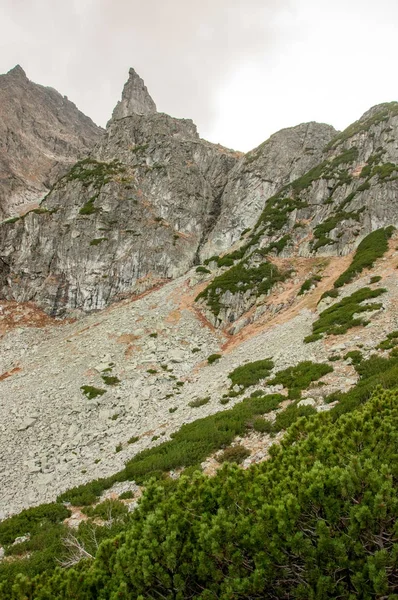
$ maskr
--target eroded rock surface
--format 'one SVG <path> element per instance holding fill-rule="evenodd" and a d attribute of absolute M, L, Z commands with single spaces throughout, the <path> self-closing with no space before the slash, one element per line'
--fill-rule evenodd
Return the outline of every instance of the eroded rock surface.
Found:
<path fill-rule="evenodd" d="M 101 135 L 102 129 L 95 125 L 92 120 L 79 111 L 73 103 L 52 88 L 41 86 L 29 80 L 21 67 L 18 65 L 4 75 L 0 75 L 0 219 L 19 214 L 31 206 L 37 205 L 48 192 L 54 182 L 80 158 L 84 157 L 93 147 Z"/>

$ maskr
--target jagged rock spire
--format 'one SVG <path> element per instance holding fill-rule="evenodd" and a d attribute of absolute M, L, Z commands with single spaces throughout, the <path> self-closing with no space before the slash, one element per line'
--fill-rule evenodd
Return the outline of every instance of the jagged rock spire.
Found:
<path fill-rule="evenodd" d="M 156 113 L 157 111 L 155 103 L 151 97 L 143 81 L 132 67 L 129 70 L 129 78 L 124 87 L 122 94 L 122 99 L 117 104 L 112 115 L 112 119 L 118 119 L 135 114 L 139 114 L 144 115 Z"/>
<path fill-rule="evenodd" d="M 10 75 L 14 77 L 19 77 L 24 79 L 28 79 L 27 78 L 26 74 L 22 67 L 18 64 L 16 66 L 11 69 L 7 72 L 7 75 Z"/>

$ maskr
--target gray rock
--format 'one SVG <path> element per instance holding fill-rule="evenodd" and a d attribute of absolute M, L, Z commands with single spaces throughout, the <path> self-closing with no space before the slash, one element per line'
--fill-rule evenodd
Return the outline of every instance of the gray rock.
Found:
<path fill-rule="evenodd" d="M 94 146 L 103 130 L 77 109 L 75 105 L 52 88 L 41 86 L 30 81 L 21 67 L 18 65 L 4 75 L 0 75 L 0 168 L 2 175 L 0 182 L 0 219 L 25 212 L 27 208 L 36 206 L 48 192 L 52 185 L 75 162 L 86 155 Z"/>
<path fill-rule="evenodd" d="M 19 431 L 24 431 L 31 427 L 35 424 L 37 419 L 35 418 L 26 417 L 21 423 L 17 429 Z"/>
<path fill-rule="evenodd" d="M 155 103 L 151 97 L 143 81 L 132 67 L 129 72 L 129 78 L 124 87 L 121 101 L 117 103 L 112 116 L 113 120 L 124 118 L 135 114 L 146 115 L 154 113 L 157 111 Z"/>
<path fill-rule="evenodd" d="M 299 401 L 297 406 L 301 407 L 304 406 L 314 406 L 316 405 L 316 401 L 314 399 L 310 398 L 306 398 Z"/>

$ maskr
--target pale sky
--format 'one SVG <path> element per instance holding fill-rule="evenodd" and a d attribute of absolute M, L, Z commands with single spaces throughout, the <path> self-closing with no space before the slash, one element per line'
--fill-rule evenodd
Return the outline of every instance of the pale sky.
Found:
<path fill-rule="evenodd" d="M 98 124 L 105 126 L 120 95 L 131 65 L 143 78 L 159 110 L 174 116 L 194 119 L 202 137 L 238 150 L 246 151 L 256 146 L 280 129 L 308 121 L 327 122 L 342 130 L 374 104 L 398 99 L 398 81 L 396 70 L 398 52 L 398 0 L 118 0 L 0 0 L 0 72 L 4 73 L 19 63 L 32 81 L 54 87 L 72 101 Z"/>

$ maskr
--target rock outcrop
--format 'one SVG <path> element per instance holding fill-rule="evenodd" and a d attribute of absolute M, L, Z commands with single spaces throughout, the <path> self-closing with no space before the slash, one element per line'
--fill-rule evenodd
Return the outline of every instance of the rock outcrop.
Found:
<path fill-rule="evenodd" d="M 216 255 L 208 266 L 222 276 L 227 266 L 235 271 L 212 283 L 211 294 L 203 293 L 216 324 L 234 321 L 277 283 L 285 280 L 288 274 L 275 268 L 269 261 L 273 256 L 343 255 L 353 250 L 362 237 L 372 230 L 398 221 L 397 189 L 398 165 L 398 102 L 373 108 L 340 135 L 329 125 L 310 123 L 281 131 L 246 156 L 200 139 L 193 122 L 159 113 L 141 78 L 131 69 L 122 96 L 104 133 L 89 156 L 77 163 L 57 182 L 40 206 L 22 217 L 9 220 L 0 227 L 0 298 L 19 301 L 35 301 L 50 314 L 61 315 L 71 309 L 100 309 L 132 292 L 141 292 L 162 281 L 180 276 L 203 259 Z M 11 78 L 22 79 L 24 86 L 32 86 L 18 69 Z M 220 260 L 218 256 L 233 245 L 232 251 Z"/>
<path fill-rule="evenodd" d="M 122 94 L 122 99 L 117 104 L 112 115 L 112 119 L 114 120 L 134 115 L 134 114 L 147 115 L 152 114 L 157 112 L 156 105 L 149 93 L 143 81 L 132 67 L 129 72 L 129 78 L 124 87 Z"/>
<path fill-rule="evenodd" d="M 211 227 L 215 207 L 227 181 L 227 175 L 237 160 L 237 154 L 200 140 L 195 127 L 191 121 L 173 119 L 166 115 L 156 113 L 152 115 L 135 115 L 111 121 L 102 140 L 90 157 L 78 163 L 60 180 L 38 209 L 13 222 L 4 223 L 1 233 L 2 271 L 6 281 L 1 293 L 6 297 L 21 301 L 33 299 L 53 314 L 61 314 L 65 308 L 81 308 L 88 310 L 103 308 L 112 300 L 132 291 L 143 291 L 158 281 L 175 277 L 185 272 L 194 262 L 205 231 Z"/>
<path fill-rule="evenodd" d="M 313 122 L 303 124 L 277 132 L 257 148 L 243 156 L 231 172 L 221 200 L 222 209 L 218 220 L 201 252 L 202 259 L 225 252 L 235 242 L 239 239 L 243 231 L 254 226 L 265 205 L 267 199 L 284 185 L 296 179 L 318 164 L 324 148 L 337 133 L 333 127 Z"/>
<path fill-rule="evenodd" d="M 87 155 L 99 138 L 102 130 L 76 108 L 74 104 L 53 89 L 30 82 L 21 66 L 17 65 L 5 75 L 0 75 L 0 219 L 20 214 L 29 208 L 38 204 L 48 192 L 55 181 L 79 159 Z"/>
<path fill-rule="evenodd" d="M 394 102 L 374 107 L 348 128 L 329 141 L 319 158 L 318 164 L 301 176 L 280 188 L 277 193 L 268 199 L 253 228 L 244 235 L 240 246 L 221 260 L 217 258 L 210 263 L 211 267 L 229 266 L 229 271 L 217 269 L 217 277 L 202 295 L 209 309 L 209 316 L 219 325 L 234 321 L 258 301 L 262 302 L 264 297 L 278 277 L 271 281 L 266 272 L 272 256 L 341 256 L 350 253 L 368 233 L 379 228 L 398 224 L 398 102 Z M 246 195 L 246 203 L 255 202 L 255 191 Z"/>

